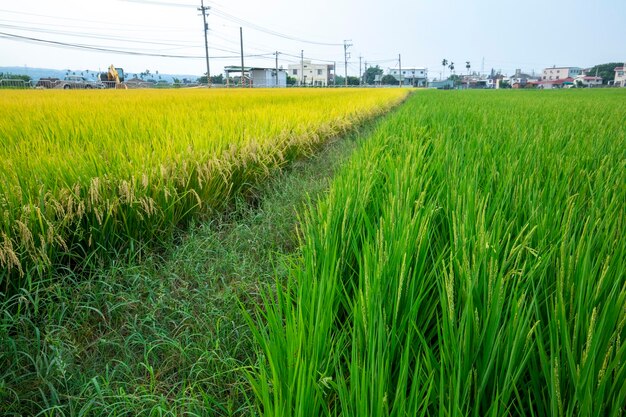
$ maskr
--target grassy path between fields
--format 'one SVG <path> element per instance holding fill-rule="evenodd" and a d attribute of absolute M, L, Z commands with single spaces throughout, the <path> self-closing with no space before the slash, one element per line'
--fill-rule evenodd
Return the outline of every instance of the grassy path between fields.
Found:
<path fill-rule="evenodd" d="M 247 415 L 253 412 L 244 371 L 257 360 L 251 334 L 242 313 L 242 306 L 251 311 L 259 302 L 260 288 L 286 275 L 284 264 L 298 249 L 297 225 L 299 212 L 309 198 L 315 199 L 326 191 L 334 172 L 359 145 L 358 137 L 365 136 L 377 122 L 371 122 L 344 138 L 332 140 L 314 157 L 296 162 L 284 171 L 238 200 L 233 211 L 204 224 L 196 224 L 180 235 L 175 243 L 158 253 L 151 252 L 139 259 L 117 263 L 100 270 L 89 277 L 70 271 L 60 277 L 54 276 L 31 291 L 24 290 L 0 306 L 0 416 L 32 415 L 65 416 L 92 415 L 164 416 L 199 415 Z"/>

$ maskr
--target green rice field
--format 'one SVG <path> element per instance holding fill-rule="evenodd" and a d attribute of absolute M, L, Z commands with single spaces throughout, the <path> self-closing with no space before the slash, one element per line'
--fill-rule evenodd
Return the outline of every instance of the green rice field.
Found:
<path fill-rule="evenodd" d="M 261 415 L 276 416 L 622 416 L 626 409 L 626 91 L 536 92 L 427 92 L 416 92 L 406 104 L 382 123 L 331 184 L 330 193 L 304 214 L 302 257 L 292 270 L 284 291 L 266 293 L 264 309 L 256 314 L 260 324 L 254 330 L 265 360 L 252 380 Z"/>

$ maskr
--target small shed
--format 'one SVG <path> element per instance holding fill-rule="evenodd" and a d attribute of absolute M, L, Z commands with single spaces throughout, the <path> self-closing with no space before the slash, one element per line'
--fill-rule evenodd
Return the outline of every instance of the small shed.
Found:
<path fill-rule="evenodd" d="M 272 68 L 252 67 L 243 67 L 243 73 L 242 75 L 242 66 L 228 66 L 224 68 L 226 76 L 226 83 L 229 87 L 231 84 L 262 88 L 285 87 L 287 86 L 287 75 L 285 70 Z M 233 79 L 240 81 L 238 82 L 233 82 Z M 233 74 L 237 74 L 238 76 L 233 77 Z M 243 75 L 243 84 L 241 80 Z"/>

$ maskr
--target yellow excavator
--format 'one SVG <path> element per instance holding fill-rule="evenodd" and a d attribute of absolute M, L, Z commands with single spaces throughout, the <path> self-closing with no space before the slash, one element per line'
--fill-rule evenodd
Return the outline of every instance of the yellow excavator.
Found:
<path fill-rule="evenodd" d="M 128 88 L 124 82 L 124 72 L 122 68 L 116 68 L 112 63 L 106 72 L 100 73 L 100 78 L 106 88 L 126 89 Z"/>

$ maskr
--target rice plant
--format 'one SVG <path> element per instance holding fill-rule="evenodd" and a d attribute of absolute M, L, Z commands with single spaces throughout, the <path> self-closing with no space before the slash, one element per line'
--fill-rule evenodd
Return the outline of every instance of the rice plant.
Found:
<path fill-rule="evenodd" d="M 267 290 L 262 308 L 251 322 L 263 356 L 255 372 L 249 373 L 260 415 L 273 416 L 622 416 L 626 407 L 626 226 L 626 91 L 514 92 L 417 92 L 377 130 L 334 181 L 329 194 L 303 214 L 301 258 L 292 268 L 289 281 L 277 292 Z"/>
<path fill-rule="evenodd" d="M 28 284 L 29 280 L 44 275 L 51 265 L 76 265 L 103 251 L 131 251 L 140 244 L 163 237 L 195 215 L 223 209 L 233 196 L 293 159 L 310 153 L 330 137 L 344 132 L 401 101 L 407 92 L 387 90 L 349 90 L 335 91 L 269 90 L 215 91 L 189 90 L 185 91 L 79 91 L 35 91 L 8 92 L 0 97 L 0 214 L 0 292 L 7 293 Z"/>

